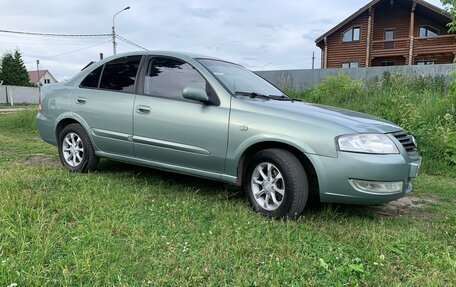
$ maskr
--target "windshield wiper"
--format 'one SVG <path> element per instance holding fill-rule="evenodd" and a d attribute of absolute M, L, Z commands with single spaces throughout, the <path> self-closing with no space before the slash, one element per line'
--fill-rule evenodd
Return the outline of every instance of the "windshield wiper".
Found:
<path fill-rule="evenodd" d="M 294 100 L 288 97 L 289 96 L 282 95 L 269 95 L 270 98 L 275 100 L 284 101 L 291 101 Z"/>
<path fill-rule="evenodd" d="M 259 98 L 270 99 L 272 98 L 266 95 L 254 92 L 250 92 L 236 91 L 235 94 L 236 95 L 249 96 L 247 97 L 254 98 Z"/>
<path fill-rule="evenodd" d="M 292 98 L 285 95 L 269 95 L 270 98 L 274 100 L 283 101 L 289 101 L 293 102 L 296 101 L 301 102 L 301 100 Z"/>
<path fill-rule="evenodd" d="M 266 95 L 254 92 L 247 92 L 237 91 L 236 90 L 235 95 L 249 96 L 247 97 L 254 98 L 261 98 L 271 100 L 269 99 L 280 101 L 293 101 L 291 102 L 298 101 L 302 101 L 300 100 L 291 98 L 285 95 Z"/>

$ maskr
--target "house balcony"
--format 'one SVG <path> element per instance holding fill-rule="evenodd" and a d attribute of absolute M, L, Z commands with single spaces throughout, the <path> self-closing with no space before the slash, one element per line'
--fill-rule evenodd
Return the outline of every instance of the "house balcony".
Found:
<path fill-rule="evenodd" d="M 443 54 L 450 53 L 456 54 L 456 34 L 451 34 L 447 35 L 443 35 L 435 37 L 421 38 L 414 38 L 414 44 L 413 55 L 439 54 Z"/>
<path fill-rule="evenodd" d="M 409 52 L 409 48 L 410 38 L 398 38 L 391 40 L 378 40 L 372 41 L 372 48 L 370 54 L 371 58 L 381 57 L 408 56 Z"/>
<path fill-rule="evenodd" d="M 456 34 L 449 34 L 447 35 L 442 35 L 434 37 L 418 38 L 414 38 L 413 50 L 412 52 L 414 56 L 432 54 L 450 54 L 448 53 L 456 54 Z M 402 56 L 408 58 L 410 51 L 410 38 L 398 38 L 393 40 L 378 40 L 372 41 L 372 46 L 369 58 Z"/>

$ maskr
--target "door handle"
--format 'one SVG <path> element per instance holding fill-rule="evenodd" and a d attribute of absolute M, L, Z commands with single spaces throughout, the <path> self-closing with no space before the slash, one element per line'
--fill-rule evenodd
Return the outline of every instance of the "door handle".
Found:
<path fill-rule="evenodd" d="M 81 104 L 86 104 L 87 100 L 88 99 L 84 98 L 79 97 L 78 99 L 77 97 L 76 103 Z"/>
<path fill-rule="evenodd" d="M 149 114 L 151 112 L 151 108 L 149 106 L 145 106 L 142 105 L 138 106 L 137 105 L 136 111 L 137 113 L 142 114 Z"/>

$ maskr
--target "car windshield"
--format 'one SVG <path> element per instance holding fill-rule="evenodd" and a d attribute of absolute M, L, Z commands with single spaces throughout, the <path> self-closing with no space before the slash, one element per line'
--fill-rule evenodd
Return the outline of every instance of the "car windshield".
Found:
<path fill-rule="evenodd" d="M 240 96 L 260 97 L 283 98 L 287 98 L 284 93 L 262 78 L 249 70 L 239 65 L 218 60 L 206 59 L 198 59 L 198 61 L 217 77 L 227 88 L 231 93 Z"/>

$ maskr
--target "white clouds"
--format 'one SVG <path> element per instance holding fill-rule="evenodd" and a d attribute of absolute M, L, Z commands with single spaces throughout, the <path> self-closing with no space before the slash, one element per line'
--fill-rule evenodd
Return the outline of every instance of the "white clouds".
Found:
<path fill-rule="evenodd" d="M 198 0 L 153 1 L 147 0 L 127 1 L 123 0 L 97 1 L 91 0 L 65 1 L 51 0 L 45 1 L 1 0 L 0 5 L 0 29 L 62 33 L 110 33 L 113 14 L 126 6 L 131 6 L 130 10 L 123 12 L 116 17 L 116 31 L 121 35 L 152 50 L 156 49 L 186 51 L 214 56 L 236 62 L 252 68 L 261 69 L 265 64 L 267 69 L 310 68 L 312 51 L 315 51 L 319 63 L 320 52 L 313 41 L 326 31 L 367 3 L 369 0 L 350 0 L 338 1 L 324 0 L 314 1 L 278 0 L 222 1 Z M 100 43 L 109 39 L 55 39 L 32 37 L 22 37 L 0 33 L 0 52 L 18 47 L 23 53 L 27 68 L 35 69 L 35 59 L 40 59 L 41 67 L 52 71 L 57 78 L 61 78 L 74 75 L 91 60 L 97 60 L 100 52 L 108 56 L 112 53 L 111 43 Z M 119 52 L 137 49 L 120 42 L 118 48 Z M 439 4 L 439 0 L 431 0 L 433 4 Z M 78 49 L 83 50 L 65 54 Z M 88 47 L 95 44 L 99 46 Z"/>

